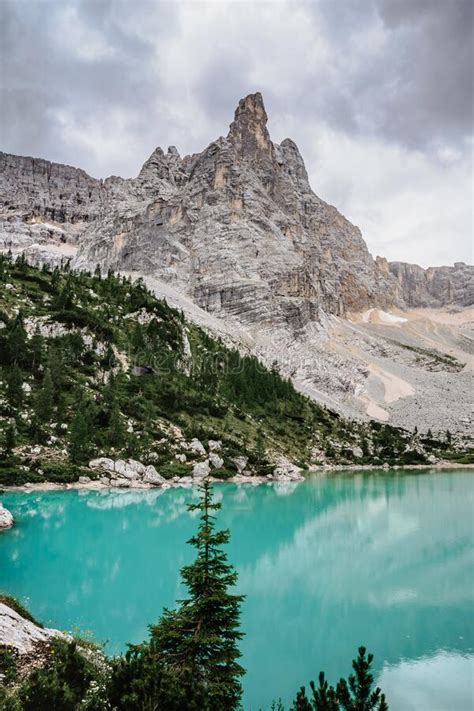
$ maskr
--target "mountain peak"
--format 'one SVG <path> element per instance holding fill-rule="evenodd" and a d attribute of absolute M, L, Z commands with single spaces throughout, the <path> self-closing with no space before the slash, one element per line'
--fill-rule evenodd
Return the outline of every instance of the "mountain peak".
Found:
<path fill-rule="evenodd" d="M 269 134 L 266 126 L 267 122 L 267 116 L 264 105 L 262 96 L 260 92 L 248 95 L 244 98 L 240 100 L 235 112 L 234 120 L 230 126 L 228 137 L 243 154 L 252 153 L 259 151 L 270 152 L 271 146 Z"/>

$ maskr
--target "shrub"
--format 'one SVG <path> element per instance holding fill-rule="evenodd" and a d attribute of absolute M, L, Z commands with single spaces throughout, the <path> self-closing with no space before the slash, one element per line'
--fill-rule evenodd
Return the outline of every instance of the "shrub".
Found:
<path fill-rule="evenodd" d="M 175 476 L 183 477 L 191 475 L 191 465 L 186 463 L 175 462 L 171 462 L 160 467 L 159 472 L 163 477 L 167 479 L 171 479 Z"/>

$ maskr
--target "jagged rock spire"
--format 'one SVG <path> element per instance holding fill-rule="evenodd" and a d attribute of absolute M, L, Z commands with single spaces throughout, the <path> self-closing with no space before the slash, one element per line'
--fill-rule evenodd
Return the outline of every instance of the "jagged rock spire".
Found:
<path fill-rule="evenodd" d="M 236 147 L 239 152 L 245 155 L 254 154 L 260 152 L 270 153 L 272 146 L 267 128 L 267 117 L 261 93 L 251 94 L 240 100 L 235 112 L 234 120 L 230 126 L 228 138 Z"/>

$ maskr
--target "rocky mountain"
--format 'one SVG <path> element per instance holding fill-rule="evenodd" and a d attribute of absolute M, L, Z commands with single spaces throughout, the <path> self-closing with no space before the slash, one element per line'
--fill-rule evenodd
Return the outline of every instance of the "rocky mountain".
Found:
<path fill-rule="evenodd" d="M 258 92 L 240 100 L 227 136 L 219 138 L 198 154 L 182 157 L 174 147 L 155 150 L 134 179 L 110 178 L 97 181 L 78 169 L 34 159 L 0 154 L 0 248 L 23 251 L 35 262 L 72 258 L 74 267 L 92 270 L 97 266 L 145 276 L 157 293 L 184 309 L 189 317 L 240 342 L 295 381 L 305 393 L 351 416 L 368 414 L 400 424 L 420 422 L 420 409 L 429 426 L 442 427 L 443 417 L 435 403 L 453 396 L 452 410 L 453 426 L 464 414 L 464 401 L 457 389 L 440 378 L 434 392 L 419 379 L 419 361 L 412 360 L 410 374 L 398 372 L 410 348 L 432 349 L 459 359 L 461 369 L 466 362 L 472 341 L 468 323 L 417 327 L 384 317 L 384 323 L 349 322 L 372 310 L 450 307 L 455 310 L 474 304 L 474 267 L 462 264 L 425 270 L 418 266 L 372 258 L 358 228 L 311 190 L 304 162 L 294 142 L 287 138 L 279 145 L 270 141 L 263 99 Z M 387 379 L 373 373 L 373 352 L 381 349 L 393 354 L 397 371 L 389 375 L 409 383 L 397 397 L 387 396 Z M 358 329 L 358 337 L 342 346 L 338 340 L 340 328 Z M 414 394 L 420 388 L 431 392 L 428 416 Z M 393 343 L 409 328 L 410 332 L 402 340 L 401 351 L 393 352 Z M 462 379 L 448 369 L 447 380 Z M 389 340 L 374 347 L 374 338 Z M 363 343 L 356 353 L 353 342 Z"/>
<path fill-rule="evenodd" d="M 310 320 L 319 320 L 321 311 L 340 315 L 393 304 L 415 306 L 472 303 L 473 268 L 466 266 L 425 270 L 415 266 L 372 259 L 358 229 L 311 191 L 304 163 L 295 143 L 287 138 L 279 146 L 270 140 L 262 96 L 258 93 L 240 100 L 227 136 L 210 144 L 202 153 L 181 158 L 173 146 L 165 153 L 158 147 L 144 165 L 137 179 L 109 178 L 103 181 L 92 178 L 82 170 L 41 160 L 0 154 L 0 227 L 3 246 L 22 247 L 49 241 L 79 245 L 76 265 L 92 267 L 97 263 L 110 268 L 151 274 L 176 285 L 207 311 L 237 315 L 241 321 L 274 327 L 279 322 L 299 331 Z"/>
<path fill-rule="evenodd" d="M 453 267 L 444 267 L 423 269 L 417 265 L 408 264 L 401 262 L 391 262 L 389 265 L 390 273 L 394 275 L 398 282 L 400 295 L 406 305 L 412 307 L 441 307 L 447 304 L 457 304 L 463 306 L 471 306 L 474 302 L 474 271 L 472 267 L 462 262 L 456 262 Z"/>

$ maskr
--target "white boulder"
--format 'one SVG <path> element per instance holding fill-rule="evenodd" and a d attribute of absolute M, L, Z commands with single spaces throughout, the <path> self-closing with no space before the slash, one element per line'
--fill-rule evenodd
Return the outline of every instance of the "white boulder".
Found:
<path fill-rule="evenodd" d="M 94 459 L 89 462 L 89 468 L 93 470 L 98 470 L 106 472 L 114 472 L 114 461 L 110 458 L 102 457 L 100 458 Z"/>
<path fill-rule="evenodd" d="M 13 516 L 9 510 L 5 508 L 0 501 L 0 530 L 9 528 L 14 525 L 14 520 Z"/>
<path fill-rule="evenodd" d="M 139 462 L 135 460 L 129 459 L 128 461 L 120 460 L 115 460 L 115 473 L 124 478 L 130 480 L 136 480 L 140 478 L 145 472 L 145 466 Z"/>
<path fill-rule="evenodd" d="M 218 440 L 209 440 L 208 442 L 208 446 L 210 451 L 217 451 L 221 450 L 222 446 L 222 441 Z"/>
<path fill-rule="evenodd" d="M 224 461 L 219 455 L 212 451 L 209 455 L 209 461 L 213 468 L 219 469 L 223 467 Z"/>
<path fill-rule="evenodd" d="M 278 463 L 273 472 L 273 477 L 278 481 L 296 481 L 303 480 L 304 477 L 301 474 L 301 469 L 295 465 L 285 458 L 281 458 Z"/>
<path fill-rule="evenodd" d="M 247 466 L 248 462 L 248 457 L 243 456 L 239 456 L 234 458 L 232 460 L 236 467 L 239 474 L 240 474 L 244 471 Z"/>
<path fill-rule="evenodd" d="M 194 479 L 201 479 L 206 477 L 209 475 L 210 469 L 209 461 L 207 460 L 205 461 L 194 464 L 192 474 Z"/>
<path fill-rule="evenodd" d="M 143 482 L 146 483 L 158 486 L 163 484 L 166 480 L 163 476 L 159 474 L 153 465 L 150 465 L 145 468 L 145 472 L 143 476 Z"/>
<path fill-rule="evenodd" d="M 188 445 L 190 450 L 195 452 L 199 454 L 206 454 L 206 451 L 202 443 L 196 438 L 194 438 Z"/>

